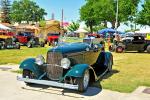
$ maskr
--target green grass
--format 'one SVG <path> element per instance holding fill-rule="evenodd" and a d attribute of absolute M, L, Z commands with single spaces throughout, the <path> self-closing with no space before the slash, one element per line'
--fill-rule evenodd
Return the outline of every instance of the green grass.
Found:
<path fill-rule="evenodd" d="M 150 54 L 144 53 L 135 53 L 131 52 L 133 53 L 113 53 L 114 59 L 113 71 L 112 74 L 107 74 L 104 78 L 104 79 L 95 83 L 94 85 L 98 87 L 102 86 L 102 88 L 122 92 L 131 92 L 135 90 L 138 86 L 150 86 Z M 40 54 L 41 54 L 46 57 L 47 49 L 48 51 L 49 47 L 40 48 L 33 48 L 21 47 L 21 50 L 14 50 L 16 49 L 8 50 L 0 50 L 0 64 L 6 64 L 11 63 L 18 64 L 25 59 L 29 57 L 35 57 Z M 67 38 L 66 41 L 69 42 L 73 42 L 77 41 L 79 42 L 83 39 L 71 38 Z M 18 70 L 20 71 L 16 71 L 16 73 L 21 73 L 22 71 Z"/>
<path fill-rule="evenodd" d="M 20 50 L 14 49 L 8 50 L 10 49 L 6 50 L 0 50 L 0 60 L 1 58 L 0 62 L 1 66 L 3 64 L 10 64 L 8 63 L 13 64 L 18 64 L 25 59 L 31 57 L 35 57 L 40 54 L 43 54 L 41 55 L 46 56 L 46 53 L 48 49 L 47 47 L 43 48 L 38 47 L 36 48 L 29 48 L 22 46 Z"/>
<path fill-rule="evenodd" d="M 12 70 L 13 73 L 22 74 L 23 72 L 23 70 L 19 69 L 21 70 Z"/>
<path fill-rule="evenodd" d="M 123 53 L 119 54 L 117 53 L 113 53 L 114 57 L 114 62 L 113 71 L 112 75 L 108 75 L 106 76 L 110 76 L 105 79 L 106 75 L 102 81 L 96 83 L 96 85 L 100 85 L 101 84 L 103 88 L 112 90 L 122 92 L 131 92 L 137 88 L 139 86 L 150 86 L 150 54 L 144 53 Z"/>

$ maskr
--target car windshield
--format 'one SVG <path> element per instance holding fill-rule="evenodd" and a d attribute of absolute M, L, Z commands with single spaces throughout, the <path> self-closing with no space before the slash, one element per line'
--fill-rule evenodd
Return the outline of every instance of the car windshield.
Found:
<path fill-rule="evenodd" d="M 24 32 L 25 36 L 33 36 L 33 33 L 28 32 Z"/>
<path fill-rule="evenodd" d="M 59 36 L 59 33 L 48 33 L 47 36 Z"/>

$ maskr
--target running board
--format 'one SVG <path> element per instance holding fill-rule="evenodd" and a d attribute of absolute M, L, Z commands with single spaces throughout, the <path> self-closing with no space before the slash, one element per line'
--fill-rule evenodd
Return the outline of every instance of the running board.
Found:
<path fill-rule="evenodd" d="M 43 80 L 31 79 L 27 78 L 23 78 L 19 76 L 17 76 L 17 80 L 26 82 L 27 83 L 32 83 L 44 85 L 52 86 L 56 87 L 65 88 L 69 89 L 78 90 L 78 85 L 67 84 L 65 83 L 60 83 L 55 81 Z"/>

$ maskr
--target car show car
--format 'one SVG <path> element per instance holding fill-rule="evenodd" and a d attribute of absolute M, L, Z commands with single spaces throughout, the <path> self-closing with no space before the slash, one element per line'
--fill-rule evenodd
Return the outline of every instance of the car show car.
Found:
<path fill-rule="evenodd" d="M 28 58 L 23 61 L 20 65 L 20 69 L 24 70 L 22 76 L 18 76 L 16 80 L 23 81 L 28 84 L 32 83 L 45 85 L 57 87 L 72 89 L 77 90 L 81 92 L 85 91 L 88 87 L 90 82 L 99 80 L 100 78 L 108 72 L 112 71 L 113 60 L 113 56 L 110 52 L 106 52 L 101 48 L 103 48 L 101 44 L 98 43 L 100 43 L 99 39 L 89 38 L 87 38 L 83 39 L 83 42 L 71 43 L 61 43 L 61 45 L 59 45 L 48 50 L 46 59 L 46 61 L 42 55 L 40 55 L 35 58 Z"/>
<path fill-rule="evenodd" d="M 146 40 L 144 36 L 140 34 L 134 34 L 133 36 L 129 36 L 124 38 L 123 37 L 121 41 L 114 41 L 114 43 L 110 48 L 109 47 L 110 51 L 115 51 L 119 53 L 122 53 L 124 51 L 135 51 L 142 52 L 146 51 L 146 52 L 150 53 L 150 40 Z"/>
<path fill-rule="evenodd" d="M 0 32 L 0 49 L 20 49 L 20 44 L 15 42 L 14 41 L 13 35 L 6 32 Z"/>
<path fill-rule="evenodd" d="M 46 45 L 48 42 L 49 46 L 51 46 L 49 45 L 56 46 L 57 45 L 60 34 L 58 33 L 48 33 L 45 40 Z"/>
<path fill-rule="evenodd" d="M 40 40 L 38 37 L 34 36 L 34 34 L 30 32 L 18 32 L 15 37 L 15 41 L 27 46 L 29 48 L 36 47 L 34 46 L 39 46 L 44 47 L 45 43 L 44 45 L 44 41 L 45 40 L 41 41 Z"/>

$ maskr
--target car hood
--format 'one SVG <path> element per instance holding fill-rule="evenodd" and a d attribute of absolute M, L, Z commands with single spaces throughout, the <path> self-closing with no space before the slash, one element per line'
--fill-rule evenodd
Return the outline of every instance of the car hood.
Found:
<path fill-rule="evenodd" d="M 89 44 L 85 43 L 66 43 L 68 44 L 64 44 L 60 46 L 57 46 L 47 51 L 50 52 L 59 52 L 63 54 L 68 53 L 73 53 L 77 52 L 86 51 L 87 48 L 89 48 Z"/>

